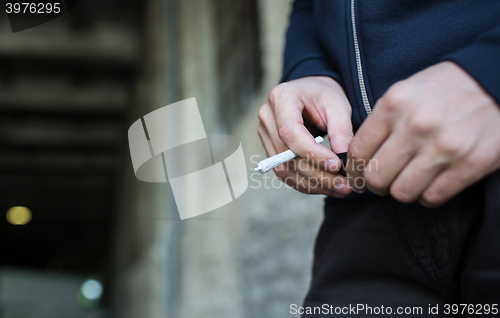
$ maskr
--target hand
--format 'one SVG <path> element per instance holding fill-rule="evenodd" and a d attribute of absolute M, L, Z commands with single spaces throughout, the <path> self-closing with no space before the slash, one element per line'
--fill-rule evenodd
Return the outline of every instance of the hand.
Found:
<path fill-rule="evenodd" d="M 435 207 L 441 205 L 464 189 L 500 167 L 500 107 L 469 74 L 452 62 L 443 62 L 422 71 L 392 86 L 377 103 L 372 113 L 361 126 L 349 147 L 348 158 L 349 164 L 347 169 L 349 180 L 355 192 L 362 192 L 367 188 L 379 195 L 391 194 L 394 198 L 402 202 L 411 202 L 418 199 L 421 204 L 428 207 Z M 364 177 L 366 187 L 362 184 L 363 179 L 358 177 Z"/>
<path fill-rule="evenodd" d="M 261 107 L 258 114 L 260 121 L 258 132 L 268 157 L 290 149 L 299 157 L 287 163 L 274 169 L 278 178 L 299 191 L 305 193 L 323 194 L 338 197 L 344 197 L 351 192 L 347 179 L 338 173 L 341 163 L 335 153 L 346 152 L 353 135 L 351 120 L 351 107 L 341 86 L 330 77 L 316 76 L 303 78 L 280 84 L 271 91 L 268 102 Z M 327 148 L 316 143 L 312 134 L 316 135 L 327 130 L 333 152 Z"/>

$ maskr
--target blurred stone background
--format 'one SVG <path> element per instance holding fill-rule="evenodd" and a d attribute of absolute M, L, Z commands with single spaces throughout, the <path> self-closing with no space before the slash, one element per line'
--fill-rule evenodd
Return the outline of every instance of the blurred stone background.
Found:
<path fill-rule="evenodd" d="M 106 1 L 86 0 L 65 16 L 33 29 L 12 34 L 4 13 L 0 14 L 0 209 L 6 212 L 10 207 L 19 205 L 31 208 L 32 219 L 27 225 L 12 225 L 4 217 L 0 222 L 0 317 L 167 317 L 177 318 L 210 317 L 219 318 L 290 317 L 289 304 L 301 304 L 309 285 L 314 239 L 322 218 L 323 197 L 304 195 L 287 188 L 270 173 L 262 176 L 250 170 L 265 155 L 257 133 L 257 111 L 281 77 L 284 38 L 291 7 L 291 0 L 110 0 Z M 127 129 L 136 119 L 164 105 L 196 96 L 207 134 L 230 134 L 238 137 L 242 142 L 249 172 L 249 189 L 237 200 L 218 210 L 181 222 L 168 184 L 142 183 L 134 177 L 127 142 Z M 103 292 L 96 303 L 81 302 L 81 285 L 91 278 L 102 283 Z M 75 303 L 63 306 L 60 301 L 73 290 Z M 178 131 L 190 129 L 179 124 Z"/>

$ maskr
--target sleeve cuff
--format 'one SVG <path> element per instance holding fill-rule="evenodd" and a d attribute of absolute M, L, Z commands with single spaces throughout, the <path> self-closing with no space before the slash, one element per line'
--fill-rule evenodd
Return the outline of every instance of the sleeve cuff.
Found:
<path fill-rule="evenodd" d="M 470 74 L 495 100 L 500 105 L 500 44 L 498 38 L 491 36 L 490 38 L 486 38 L 472 45 L 445 57 L 444 60 L 455 62 L 457 64 Z"/>
<path fill-rule="evenodd" d="M 301 60 L 288 70 L 285 69 L 283 76 L 280 82 L 285 82 L 290 81 L 304 77 L 311 76 L 327 76 L 332 78 L 340 84 L 342 85 L 341 78 L 334 70 L 333 72 L 331 65 L 325 60 L 321 58 L 313 57 L 309 57 Z"/>

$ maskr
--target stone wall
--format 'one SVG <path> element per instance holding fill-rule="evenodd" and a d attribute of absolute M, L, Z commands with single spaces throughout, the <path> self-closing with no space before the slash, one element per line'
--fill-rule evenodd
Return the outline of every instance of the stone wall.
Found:
<path fill-rule="evenodd" d="M 154 64 L 165 69 L 165 103 L 195 96 L 208 134 L 227 133 L 238 137 L 242 142 L 250 176 L 249 189 L 237 200 L 215 211 L 181 222 L 176 215 L 170 191 L 161 185 L 137 185 L 138 180 L 130 180 L 133 205 L 127 204 L 129 219 L 123 222 L 123 228 L 143 226 L 139 236 L 146 236 L 147 240 L 139 239 L 141 252 L 126 266 L 121 268 L 118 290 L 127 295 L 126 301 L 116 302 L 121 317 L 170 317 L 174 318 L 211 317 L 217 318 L 290 317 L 289 308 L 291 303 L 301 304 L 306 293 L 310 279 L 314 239 L 322 218 L 322 197 L 304 195 L 286 187 L 276 180 L 272 172 L 262 176 L 250 172 L 258 158 L 263 159 L 265 155 L 257 133 L 257 110 L 266 100 L 270 90 L 278 83 L 281 73 L 284 38 L 291 6 L 291 0 L 259 0 L 254 3 L 256 15 L 253 19 L 234 19 L 234 15 L 251 12 L 252 8 L 227 1 L 168 0 L 169 12 L 163 11 L 163 17 L 174 15 L 179 21 L 166 23 L 163 39 L 166 39 L 165 64 Z M 244 43 L 250 48 L 224 55 L 230 64 L 221 66 L 221 52 L 231 49 L 231 41 L 224 38 L 219 32 L 232 29 L 250 30 Z M 235 83 L 235 78 L 244 77 L 247 69 L 253 70 L 251 80 Z M 172 83 L 172 75 L 169 71 L 177 73 L 178 83 Z M 157 104 L 150 109 L 162 107 L 161 98 L 155 98 Z M 257 50 L 253 49 L 252 39 L 257 39 Z M 235 87 L 242 87 L 241 92 L 234 92 Z M 229 108 L 231 116 L 223 116 Z M 117 239 L 126 235 L 123 230 Z M 157 39 L 161 47 L 160 34 Z"/>

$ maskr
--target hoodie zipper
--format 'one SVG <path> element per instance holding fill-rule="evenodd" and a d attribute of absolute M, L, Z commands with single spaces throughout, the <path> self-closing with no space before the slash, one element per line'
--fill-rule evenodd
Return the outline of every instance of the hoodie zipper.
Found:
<path fill-rule="evenodd" d="M 356 24 L 355 5 L 355 0 L 351 0 L 351 13 L 352 27 L 355 53 L 357 70 L 359 85 L 360 90 L 365 111 L 368 116 L 371 112 L 371 108 L 369 100 L 367 95 L 362 65 L 360 52 L 358 40 Z"/>

